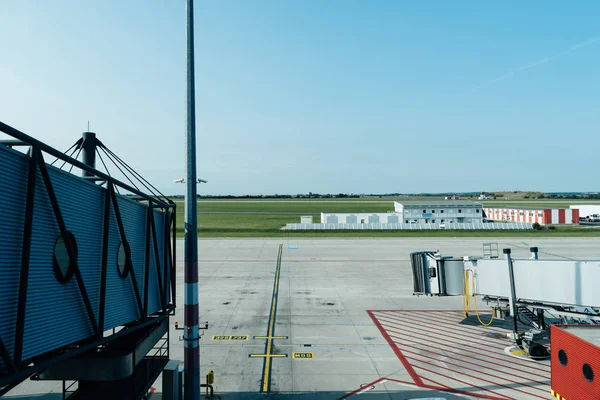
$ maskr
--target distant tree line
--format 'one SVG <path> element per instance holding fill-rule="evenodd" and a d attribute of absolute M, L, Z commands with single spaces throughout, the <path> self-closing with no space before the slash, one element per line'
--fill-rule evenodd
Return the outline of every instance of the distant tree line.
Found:
<path fill-rule="evenodd" d="M 209 199 L 281 199 L 304 198 L 358 198 L 362 195 L 354 194 L 346 194 L 342 193 L 336 194 L 322 194 L 314 193 L 310 192 L 309 194 L 300 194 L 294 195 L 284 194 L 262 195 L 237 195 L 239 196 L 231 195 L 197 195 L 198 198 Z M 185 197 L 182 195 L 173 195 L 170 198 L 176 199 Z"/>
<path fill-rule="evenodd" d="M 387 197 L 435 197 L 458 196 L 462 198 L 471 198 L 476 199 L 483 192 L 453 193 L 427 193 L 407 194 L 397 193 L 375 194 L 348 194 L 344 193 L 332 194 L 323 194 L 310 192 L 306 194 L 297 194 L 293 195 L 287 194 L 255 195 L 197 195 L 198 198 L 207 199 L 306 199 L 332 199 L 351 198 L 374 197 L 384 198 Z M 525 199 L 549 199 L 554 200 L 559 199 L 600 200 L 600 193 L 550 193 L 528 192 L 522 197 Z M 504 197 L 504 193 L 485 192 L 488 198 L 495 199 Z M 183 199 L 185 195 L 171 195 L 170 198 L 175 199 Z M 512 193 L 520 193 L 516 191 Z"/>
<path fill-rule="evenodd" d="M 566 199 L 587 200 L 600 200 L 600 194 L 541 194 L 536 197 L 532 198 L 543 199 Z M 526 199 L 530 197 L 525 196 Z"/>

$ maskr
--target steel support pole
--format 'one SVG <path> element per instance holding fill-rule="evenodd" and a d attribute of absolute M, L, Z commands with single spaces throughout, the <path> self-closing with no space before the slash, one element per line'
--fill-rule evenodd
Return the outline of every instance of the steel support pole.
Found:
<path fill-rule="evenodd" d="M 195 94 L 193 1 L 193 0 L 186 0 L 186 14 L 187 22 L 186 26 L 187 102 L 186 129 L 186 175 L 184 263 L 185 296 L 184 303 L 184 400 L 198 400 L 200 396 L 200 375 L 199 332 L 198 279 L 198 268 L 197 264 L 198 254 L 197 224 L 196 161 Z"/>
<path fill-rule="evenodd" d="M 511 256 L 511 249 L 502 249 L 507 261 L 510 283 L 510 288 L 511 292 L 510 303 L 511 314 L 513 321 L 513 332 L 515 336 L 515 340 L 519 346 L 521 344 L 521 340 L 518 334 L 518 318 L 517 314 L 518 312 L 516 292 L 515 286 L 514 275 L 513 262 Z"/>
<path fill-rule="evenodd" d="M 82 162 L 90 167 L 95 168 L 96 152 L 98 141 L 95 133 L 91 132 L 83 132 L 82 137 L 83 137 L 82 148 Z M 95 176 L 87 171 L 83 170 L 82 172 L 82 176 Z"/>

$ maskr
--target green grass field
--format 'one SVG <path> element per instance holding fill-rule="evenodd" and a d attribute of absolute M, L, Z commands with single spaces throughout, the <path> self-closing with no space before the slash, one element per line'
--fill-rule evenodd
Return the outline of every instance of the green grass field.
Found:
<path fill-rule="evenodd" d="M 329 202 L 316 200 L 317 201 L 305 200 L 292 201 L 272 200 L 259 200 L 251 201 L 247 200 L 233 201 L 229 200 L 217 201 L 198 201 L 198 212 L 255 212 L 284 213 L 317 214 L 324 212 L 384 212 L 394 210 L 393 201 L 365 201 L 361 202 L 348 200 L 332 201 Z M 183 203 L 177 203 L 178 208 L 183 209 Z"/>
<path fill-rule="evenodd" d="M 559 227 L 553 230 L 529 231 L 450 231 L 336 231 L 286 231 L 280 229 L 287 223 L 300 223 L 300 215 L 312 215 L 315 222 L 320 222 L 320 212 L 366 212 L 385 212 L 393 210 L 393 198 L 381 199 L 373 197 L 365 199 L 337 199 L 219 200 L 199 200 L 198 205 L 199 237 L 568 237 L 581 237 L 600 236 L 600 229 L 579 226 Z M 484 206 L 511 206 L 552 208 L 557 207 L 567 207 L 571 204 L 600 204 L 600 201 L 587 201 L 581 202 L 565 200 L 516 200 L 483 201 Z M 178 235 L 183 235 L 184 205 L 178 200 L 177 229 Z"/>
<path fill-rule="evenodd" d="M 242 232 L 255 233 L 279 233 L 281 227 L 285 226 L 286 223 L 299 222 L 299 216 L 289 215 L 267 214 L 256 215 L 252 214 L 198 214 L 198 220 L 199 232 L 216 235 L 230 233 L 238 233 Z M 177 213 L 177 230 L 183 232 L 184 213 Z M 315 220 L 318 220 L 319 216 L 314 216 Z"/>

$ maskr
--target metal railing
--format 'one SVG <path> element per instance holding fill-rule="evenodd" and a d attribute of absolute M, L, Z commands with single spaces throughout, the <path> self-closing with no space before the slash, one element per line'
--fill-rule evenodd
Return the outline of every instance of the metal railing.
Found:
<path fill-rule="evenodd" d="M 515 222 L 513 223 L 444 223 L 445 227 L 441 228 L 439 224 L 413 224 L 391 223 L 366 223 L 360 224 L 320 223 L 306 224 L 290 223 L 285 225 L 285 230 L 529 230 L 533 229 L 532 224 Z"/>

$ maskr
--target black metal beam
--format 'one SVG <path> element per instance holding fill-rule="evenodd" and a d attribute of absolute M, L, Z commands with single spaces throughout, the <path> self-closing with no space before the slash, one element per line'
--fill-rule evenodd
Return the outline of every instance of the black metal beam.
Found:
<path fill-rule="evenodd" d="M 151 199 L 148 195 L 96 169 L 91 167 L 76 159 L 68 156 L 56 149 L 0 121 L 0 131 L 29 144 L 48 154 L 67 162 L 80 169 L 88 172 L 92 174 L 116 185 L 134 194 L 136 194 L 146 199 Z M 168 203 L 158 199 L 153 199 L 151 200 L 164 207 L 170 207 Z"/>
<path fill-rule="evenodd" d="M 153 210 L 153 207 L 150 206 L 149 209 L 150 209 L 149 213 L 150 217 L 151 229 L 153 244 L 155 259 L 157 277 L 159 289 L 160 301 L 161 307 L 162 309 L 166 308 L 166 302 L 163 288 L 162 284 L 163 280 L 161 276 L 160 265 L 161 265 L 160 260 L 160 256 L 158 250 L 158 244 L 156 232 L 155 222 Z"/>
<path fill-rule="evenodd" d="M 167 294 L 169 286 L 168 281 L 169 277 L 170 265 L 170 257 L 169 250 L 170 248 L 169 243 L 170 241 L 169 210 L 165 208 L 164 213 L 164 229 L 163 236 L 164 234 L 163 253 L 163 290 L 165 297 L 165 301 L 167 305 L 169 301 Z"/>
<path fill-rule="evenodd" d="M 30 144 L 20 140 L 12 140 L 8 139 L 10 140 L 0 140 L 0 144 L 11 147 L 16 146 L 30 146 Z"/>
<path fill-rule="evenodd" d="M 99 311 L 99 337 L 103 336 L 105 321 L 106 290 L 107 282 L 108 254 L 110 219 L 111 192 L 114 190 L 113 186 L 110 182 L 105 193 L 103 225 L 103 238 L 102 257 L 100 298 Z"/>
<path fill-rule="evenodd" d="M 144 286 L 144 319 L 148 314 L 148 302 L 149 298 L 148 294 L 149 278 L 150 250 L 150 224 L 152 209 L 151 205 L 147 208 L 146 227 L 146 236 L 145 259 L 145 263 Z"/>
<path fill-rule="evenodd" d="M 113 189 L 110 194 L 112 199 L 113 207 L 119 230 L 122 241 L 125 242 L 126 238 L 125 232 L 121 216 L 117 198 L 116 194 Z M 131 277 L 133 287 L 140 314 L 140 316 L 144 316 L 144 310 L 141 297 L 137 283 L 135 272 L 132 265 L 128 265 L 129 270 L 129 274 Z"/>
<path fill-rule="evenodd" d="M 32 231 L 36 181 L 37 177 L 37 165 L 40 154 L 40 149 L 33 145 L 29 162 L 29 166 L 25 210 L 23 241 L 21 252 L 21 263 L 18 302 L 14 354 L 14 362 L 16 366 L 20 366 L 22 358 L 27 297 L 30 260 L 30 255 Z"/>
<path fill-rule="evenodd" d="M 171 268 L 171 277 L 170 277 L 173 302 L 173 305 L 176 306 L 176 209 L 175 207 L 171 213 L 172 235 Z"/>
<path fill-rule="evenodd" d="M 95 182 L 105 182 L 105 179 L 92 176 L 84 176 L 79 178 Z"/>
<path fill-rule="evenodd" d="M 70 262 L 74 263 L 73 268 L 76 279 L 90 323 L 95 334 L 99 335 L 99 330 L 87 291 L 79 267 L 74 245 L 71 240 L 71 236 L 67 234 L 67 231 L 51 180 L 42 155 L 40 152 L 38 160 L 38 164 L 47 192 L 62 237 L 65 242 L 66 249 L 69 257 Z"/>
<path fill-rule="evenodd" d="M 0 339 L 0 357 L 3 361 L 9 371 L 14 372 L 17 370 L 16 366 L 11 357 L 1 338 Z"/>

